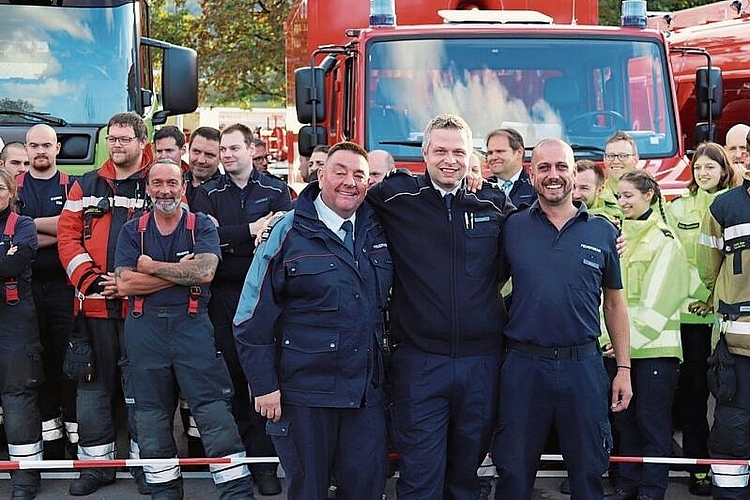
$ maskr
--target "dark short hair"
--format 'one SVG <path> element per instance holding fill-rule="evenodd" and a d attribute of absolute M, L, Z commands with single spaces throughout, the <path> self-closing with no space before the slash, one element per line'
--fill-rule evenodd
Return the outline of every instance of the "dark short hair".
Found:
<path fill-rule="evenodd" d="M 517 130 L 510 128 L 499 128 L 501 129 L 496 129 L 489 132 L 486 137 L 485 144 L 488 144 L 490 139 L 497 136 L 502 136 L 507 138 L 510 148 L 515 151 L 520 149 L 525 151 L 525 147 L 522 135 Z"/>
<path fill-rule="evenodd" d="M 227 134 L 235 132 L 239 132 L 243 135 L 246 146 L 249 147 L 253 145 L 254 135 L 252 129 L 245 125 L 240 123 L 235 123 L 224 128 L 221 132 L 222 137 Z"/>
<path fill-rule="evenodd" d="M 13 148 L 21 149 L 25 151 L 25 144 L 19 141 L 12 141 L 5 144 L 4 146 L 0 151 L 0 160 L 4 161 L 7 160 L 9 150 Z"/>
<path fill-rule="evenodd" d="M 198 128 L 191 133 L 190 140 L 190 145 L 192 145 L 194 138 L 199 136 L 209 141 L 216 142 L 220 142 L 221 132 L 217 129 L 213 127 L 203 126 Z"/>
<path fill-rule="evenodd" d="M 339 151 L 348 151 L 353 152 L 361 156 L 366 160 L 368 160 L 368 156 L 366 150 L 359 145 L 353 142 L 347 141 L 343 141 L 334 145 L 329 149 L 327 154 L 327 158 L 329 158 L 335 153 Z"/>
<path fill-rule="evenodd" d="M 264 140 L 260 139 L 255 139 L 253 142 L 253 143 L 256 148 L 259 147 L 267 147 L 267 143 Z"/>
<path fill-rule="evenodd" d="M 154 134 L 153 140 L 154 144 L 158 140 L 171 137 L 175 139 L 175 142 L 178 147 L 181 148 L 185 145 L 186 140 L 185 135 L 177 126 L 171 125 L 166 125 L 157 130 Z"/>
<path fill-rule="evenodd" d="M 312 153 L 324 153 L 328 154 L 329 150 L 330 150 L 330 146 L 326 145 L 318 145 L 313 149 Z"/>
<path fill-rule="evenodd" d="M 144 120 L 137 114 L 133 112 L 124 112 L 122 113 L 117 113 L 110 118 L 107 125 L 107 133 L 109 133 L 110 129 L 113 125 L 124 126 L 132 126 L 136 138 L 143 140 L 146 140 L 148 136 L 148 131 Z"/>

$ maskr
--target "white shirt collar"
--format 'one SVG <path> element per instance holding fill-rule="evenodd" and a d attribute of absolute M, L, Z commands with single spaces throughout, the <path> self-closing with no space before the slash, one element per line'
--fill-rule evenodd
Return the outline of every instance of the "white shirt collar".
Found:
<path fill-rule="evenodd" d="M 335 233 L 343 240 L 345 233 L 341 228 L 341 226 L 345 220 L 351 220 L 353 227 L 356 227 L 356 213 L 347 219 L 342 218 L 323 202 L 321 195 L 320 194 L 314 199 L 314 204 L 318 217 L 331 231 Z M 354 235 L 354 230 L 352 234 Z"/>
<path fill-rule="evenodd" d="M 431 180 L 433 187 L 440 192 L 442 198 L 443 197 L 449 193 L 456 195 L 456 194 L 460 188 L 460 185 L 456 186 L 453 190 L 449 191 L 447 191 L 440 187 L 433 181 Z"/>

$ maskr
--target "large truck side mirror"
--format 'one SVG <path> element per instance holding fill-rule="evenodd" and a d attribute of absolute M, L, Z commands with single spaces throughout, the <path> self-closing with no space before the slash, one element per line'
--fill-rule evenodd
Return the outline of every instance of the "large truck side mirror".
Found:
<path fill-rule="evenodd" d="M 327 144 L 326 139 L 327 132 L 325 128 L 320 126 L 308 126 L 310 125 L 301 127 L 298 134 L 298 149 L 301 156 L 310 157 L 314 148 L 319 145 L 323 145 Z"/>
<path fill-rule="evenodd" d="M 152 120 L 155 125 L 165 123 L 168 116 L 184 114 L 194 112 L 198 105 L 197 53 L 192 49 L 168 44 L 163 48 L 162 85 L 161 96 L 163 109 L 154 113 Z"/>
<path fill-rule="evenodd" d="M 696 86 L 697 120 L 714 120 L 721 117 L 723 105 L 723 83 L 721 69 L 717 67 L 711 67 L 709 73 L 709 68 L 705 67 L 701 67 L 696 72 Z"/>
<path fill-rule="evenodd" d="M 696 124 L 695 131 L 695 144 L 700 144 L 706 142 L 716 142 L 717 129 L 715 123 L 701 122 Z"/>
<path fill-rule="evenodd" d="M 315 116 L 315 124 L 325 121 L 325 74 L 323 68 L 304 67 L 295 70 L 295 99 L 297 118 L 300 123 L 307 124 L 313 123 L 313 113 Z"/>

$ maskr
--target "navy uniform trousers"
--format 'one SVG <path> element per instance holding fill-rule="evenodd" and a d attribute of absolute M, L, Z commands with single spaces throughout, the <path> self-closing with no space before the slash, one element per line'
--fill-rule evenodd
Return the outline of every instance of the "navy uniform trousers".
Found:
<path fill-rule="evenodd" d="M 493 458 L 498 474 L 495 500 L 525 500 L 531 497 L 539 461 L 551 426 L 556 426 L 561 448 L 569 474 L 572 497 L 583 500 L 601 500 L 604 491 L 599 477 L 607 470 L 612 438 L 608 415 L 610 382 L 596 343 L 591 342 L 591 347 L 580 352 L 571 352 L 556 359 L 542 355 L 535 355 L 508 348 L 500 372 L 499 411 L 498 428 L 492 448 Z"/>
<path fill-rule="evenodd" d="M 146 308 L 140 317 L 128 316 L 125 325 L 125 344 L 129 357 L 129 381 L 135 404 L 135 418 L 138 431 L 141 459 L 177 457 L 177 450 L 173 435 L 173 422 L 179 386 L 187 400 L 197 424 L 208 457 L 245 457 L 245 450 L 230 411 L 229 400 L 232 394 L 231 380 L 223 359 L 216 351 L 209 317 L 204 311 L 193 316 L 187 314 L 187 305 L 179 306 Z M 222 499 L 253 499 L 252 482 L 246 465 L 210 465 L 213 478 Z M 143 466 L 147 481 L 152 486 L 152 497 L 163 499 L 181 498 L 182 485 L 179 466 Z"/>
<path fill-rule="evenodd" d="M 395 446 L 399 454 L 400 477 L 397 483 L 398 500 L 413 500 L 418 499 L 475 500 L 481 492 L 476 470 L 488 451 L 495 420 L 498 383 L 499 355 L 455 357 L 427 353 L 411 346 L 401 344 L 392 354 L 391 363 L 394 387 L 392 414 Z"/>

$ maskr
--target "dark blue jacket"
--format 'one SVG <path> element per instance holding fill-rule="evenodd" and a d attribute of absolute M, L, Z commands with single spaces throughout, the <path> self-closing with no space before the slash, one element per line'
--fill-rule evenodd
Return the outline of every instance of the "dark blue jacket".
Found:
<path fill-rule="evenodd" d="M 516 182 L 514 183 L 509 195 L 511 201 L 515 207 L 520 207 L 522 204 L 527 205 L 531 205 L 537 198 L 537 194 L 534 188 L 529 175 L 526 169 L 522 168 L 520 175 Z M 495 175 L 486 180 L 494 184 L 498 183 L 498 179 Z"/>
<path fill-rule="evenodd" d="M 255 249 L 255 237 L 250 235 L 248 224 L 273 211 L 285 211 L 291 208 L 290 194 L 286 183 L 260 173 L 253 168 L 247 184 L 244 188 L 238 187 L 227 174 L 216 181 L 195 191 L 190 206 L 192 212 L 201 212 L 213 216 L 219 223 L 218 230 L 222 252 L 222 260 L 217 269 L 214 282 L 222 284 L 235 283 L 239 286 L 246 274 Z"/>
<path fill-rule="evenodd" d="M 313 202 L 320 190 L 317 183 L 311 183 L 299 196 L 294 210 L 288 213 L 273 227 L 268 240 L 259 246 L 246 278 L 234 322 L 234 334 L 240 361 L 254 395 L 264 395 L 280 389 L 283 403 L 320 407 L 357 408 L 369 399 L 369 391 L 382 391 L 383 371 L 381 351 L 384 313 L 392 283 L 393 266 L 383 231 L 372 209 L 365 203 L 357 210 L 355 230 L 355 256 L 347 250 L 340 239 L 319 220 Z"/>
<path fill-rule="evenodd" d="M 414 176 L 398 170 L 368 191 L 368 198 L 384 226 L 395 267 L 395 276 L 392 305 L 390 309 L 391 333 L 397 341 L 408 343 L 430 353 L 454 356 L 469 356 L 499 352 L 502 328 L 507 318 L 498 290 L 499 239 L 501 223 L 512 208 L 501 189 L 487 183 L 475 195 L 462 188 L 458 191 L 449 214 L 438 190 L 434 188 L 428 175 Z"/>
<path fill-rule="evenodd" d="M 16 279 L 19 298 L 31 300 L 31 288 L 32 262 L 37 250 L 37 235 L 35 222 L 30 217 L 19 215 L 14 228 L 14 233 L 12 237 L 4 235 L 10 211 L 7 207 L 0 212 L 0 301 L 4 306 L 6 299 L 6 279 Z M 17 247 L 16 251 L 9 256 L 8 252 L 13 245 Z"/>

